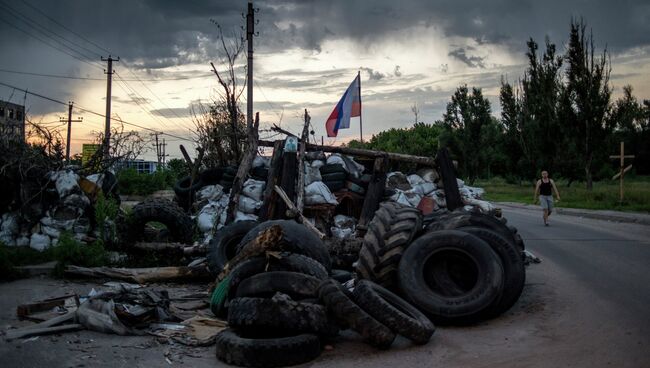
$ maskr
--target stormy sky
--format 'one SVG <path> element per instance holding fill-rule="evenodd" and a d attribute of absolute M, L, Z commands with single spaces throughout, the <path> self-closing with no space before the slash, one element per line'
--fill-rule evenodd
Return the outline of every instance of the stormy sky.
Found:
<path fill-rule="evenodd" d="M 531 37 L 542 45 L 546 36 L 564 52 L 571 19 L 582 17 L 593 32 L 597 51 L 607 47 L 611 55 L 613 95 L 618 96 L 624 84 L 632 84 L 636 97 L 650 99 L 650 4 L 646 1 L 426 1 L 395 0 L 355 1 L 329 0 L 299 1 L 255 1 L 258 35 L 255 39 L 255 111 L 260 111 L 263 130 L 275 122 L 296 133 L 300 131 L 302 110 L 309 109 L 317 138 L 324 134 L 324 121 L 357 72 L 361 72 L 364 136 L 392 127 L 405 127 L 414 123 L 413 104 L 417 104 L 420 121 L 431 123 L 440 118 L 451 93 L 461 84 L 480 87 L 491 101 L 494 115 L 499 114 L 498 89 L 502 76 L 513 82 L 525 71 L 526 40 Z M 70 101 L 89 110 L 104 113 L 106 89 L 103 56 L 119 56 L 113 88 L 113 115 L 129 122 L 178 136 L 166 137 L 171 157 L 178 156 L 178 144 L 193 135 L 192 111 L 218 97 L 216 79 L 209 66 L 211 60 L 219 67 L 223 55 L 218 37 L 220 28 L 227 37 L 239 37 L 247 1 L 176 1 L 0 0 L 0 81 L 65 102 Z M 59 116 L 66 115 L 66 106 L 25 94 L 9 87 L 0 86 L 0 100 L 25 103 L 31 120 L 56 128 Z M 92 140 L 92 131 L 102 130 L 103 118 L 84 112 L 74 112 L 85 119 L 73 127 L 73 152 L 79 151 L 82 143 Z M 325 140 L 334 145 L 358 137 L 358 119 L 353 118 L 350 129 L 341 131 L 338 138 Z M 63 76 L 81 79 L 47 77 L 14 72 Z"/>

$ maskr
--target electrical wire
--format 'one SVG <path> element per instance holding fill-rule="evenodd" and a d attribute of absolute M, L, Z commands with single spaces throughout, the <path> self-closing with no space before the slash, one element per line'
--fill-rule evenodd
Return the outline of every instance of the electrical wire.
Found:
<path fill-rule="evenodd" d="M 50 74 L 39 73 L 19 71 L 4 69 L 0 68 L 0 72 L 8 73 L 41 77 L 54 78 L 65 79 L 80 80 L 101 81 L 105 81 L 106 78 L 81 77 L 73 76 Z M 187 80 L 203 78 L 210 76 L 209 74 L 205 74 L 207 75 L 194 76 L 171 78 L 145 79 L 131 79 L 123 78 L 124 81 L 145 81 L 154 82 Z"/>
<path fill-rule="evenodd" d="M 160 132 L 150 128 L 137 124 L 126 121 L 120 118 L 115 118 L 111 117 L 110 119 L 121 123 L 139 128 L 145 130 L 176 138 L 180 140 L 193 142 L 193 140 L 188 138 L 164 132 Z M 0 85 L 20 91 L 52 102 L 67 106 L 68 104 L 62 101 L 40 94 L 23 89 L 0 81 Z M 74 108 L 80 111 L 101 117 L 106 118 L 106 115 L 82 107 L 77 104 L 76 103 Z"/>

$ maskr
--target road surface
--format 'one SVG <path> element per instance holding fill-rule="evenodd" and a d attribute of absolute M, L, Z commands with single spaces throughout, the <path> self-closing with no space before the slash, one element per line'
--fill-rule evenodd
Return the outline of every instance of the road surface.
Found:
<path fill-rule="evenodd" d="M 551 227 L 543 227 L 541 212 L 527 210 L 507 209 L 503 212 L 511 224 L 519 228 L 529 250 L 542 258 L 542 263 L 528 267 L 526 287 L 520 300 L 510 311 L 496 319 L 471 327 L 442 327 L 437 330 L 431 342 L 424 346 L 414 346 L 400 337 L 389 351 L 378 351 L 361 343 L 355 333 L 347 332 L 316 360 L 304 366 L 311 367 L 556 367 L 650 367 L 650 227 L 565 216 L 551 216 Z M 214 347 L 193 349 L 157 341 L 149 337 L 120 337 L 84 331 L 51 337 L 42 337 L 34 341 L 0 342 L 0 367 L 168 367 L 182 364 L 189 367 L 208 367 L 225 366 L 214 358 Z M 62 288 L 87 292 L 93 284 L 70 283 L 44 278 L 0 284 L 0 329 L 19 324 L 15 319 L 15 305 L 50 296 L 59 295 Z"/>

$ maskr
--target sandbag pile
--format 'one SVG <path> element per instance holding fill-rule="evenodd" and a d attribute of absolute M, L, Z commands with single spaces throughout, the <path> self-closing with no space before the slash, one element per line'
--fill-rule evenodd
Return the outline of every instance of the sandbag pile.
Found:
<path fill-rule="evenodd" d="M 81 178 L 73 170 L 63 170 L 49 173 L 47 177 L 49 182 L 44 190 L 47 200 L 40 201 L 39 206 L 44 206 L 42 215 L 36 222 L 25 219 L 19 212 L 15 212 L 2 214 L 0 224 L 0 241 L 9 246 L 29 246 L 35 250 L 42 251 L 53 245 L 57 244 L 62 232 L 69 232 L 78 240 L 83 242 L 86 238 L 91 229 L 91 223 L 88 215 L 88 211 L 91 205 L 91 201 L 88 196 L 79 185 Z M 91 185 L 101 186 L 102 176 L 87 177 L 85 181 Z"/>
<path fill-rule="evenodd" d="M 352 291 L 334 279 L 330 258 L 322 241 L 305 227 L 293 221 L 268 221 L 251 228 L 236 246 L 235 256 L 218 271 L 221 278 L 213 294 L 211 308 L 215 315 L 227 318 L 229 327 L 216 336 L 216 357 L 226 363 L 242 366 L 269 367 L 292 365 L 307 362 L 319 356 L 325 343 L 337 335 L 339 330 L 349 328 L 360 334 L 366 342 L 380 349 L 389 349 L 398 333 L 418 344 L 428 343 L 434 331 L 434 327 L 427 317 L 410 304 L 393 293 L 370 281 L 360 281 Z M 273 246 L 273 251 L 255 252 L 258 246 L 253 240 L 275 226 L 280 226 L 282 236 Z M 240 224 L 231 224 L 221 230 L 227 233 L 239 233 Z M 225 238 L 222 247 L 230 243 Z"/>

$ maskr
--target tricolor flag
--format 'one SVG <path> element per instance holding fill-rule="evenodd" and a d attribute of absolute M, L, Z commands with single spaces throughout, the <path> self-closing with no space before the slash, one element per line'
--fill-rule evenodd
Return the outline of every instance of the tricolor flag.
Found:
<path fill-rule="evenodd" d="M 336 137 L 339 129 L 346 129 L 350 127 L 350 118 L 353 117 L 361 116 L 360 76 L 360 73 L 352 82 L 330 115 L 326 123 L 327 137 Z"/>

